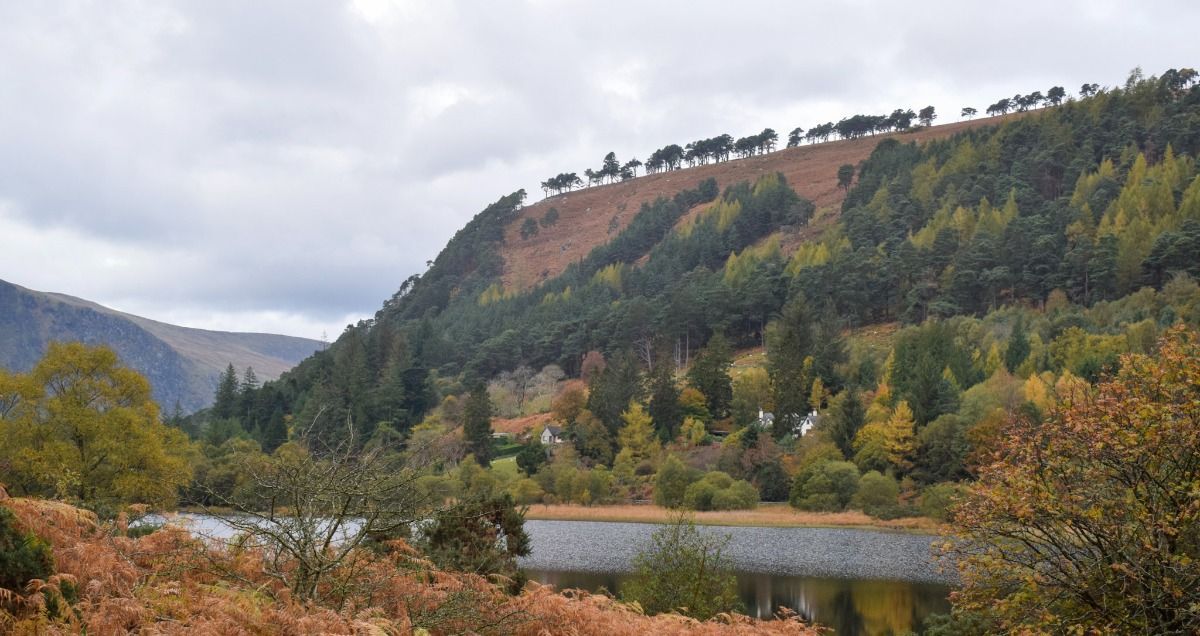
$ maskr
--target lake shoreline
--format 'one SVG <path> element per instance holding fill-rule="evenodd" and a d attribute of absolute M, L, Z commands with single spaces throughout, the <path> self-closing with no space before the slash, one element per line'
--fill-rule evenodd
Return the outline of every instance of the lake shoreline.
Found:
<path fill-rule="evenodd" d="M 912 533 L 880 531 L 873 529 L 729 526 L 702 526 L 701 533 L 728 538 L 723 550 L 734 570 L 749 574 L 885 581 L 904 581 L 952 585 L 957 583 L 956 572 L 936 556 L 937 537 Z M 525 528 L 531 539 L 531 552 L 517 561 L 522 568 L 555 572 L 626 573 L 634 571 L 638 553 L 650 546 L 655 527 L 645 523 L 584 521 L 528 520 Z"/>
<path fill-rule="evenodd" d="M 841 528 L 929 535 L 939 534 L 941 525 L 931 519 L 922 517 L 881 520 L 856 511 L 836 513 L 824 513 L 797 511 L 784 504 L 774 505 L 767 504 L 753 510 L 689 512 L 697 525 L 737 527 L 788 528 Z M 668 523 L 681 512 L 654 505 L 608 505 L 586 506 L 563 504 L 536 504 L 528 507 L 525 519 L 548 521 L 583 521 L 658 524 Z"/>

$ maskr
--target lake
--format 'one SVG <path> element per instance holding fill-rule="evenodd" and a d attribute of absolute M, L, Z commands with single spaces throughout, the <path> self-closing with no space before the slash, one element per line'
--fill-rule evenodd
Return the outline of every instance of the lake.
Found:
<path fill-rule="evenodd" d="M 948 597 L 954 574 L 942 571 L 932 557 L 931 546 L 936 537 L 918 534 L 839 528 L 698 527 L 701 532 L 730 535 L 727 553 L 734 565 L 744 612 L 762 618 L 771 617 L 780 606 L 788 607 L 807 619 L 846 635 L 902 634 L 919 630 L 929 614 L 949 612 Z M 634 558 L 659 525 L 610 522 L 527 520 L 525 526 L 533 544 L 531 554 L 519 560 L 531 579 L 563 589 L 575 588 L 618 593 L 632 569 Z M 169 518 L 202 536 L 229 538 L 234 532 L 220 517 L 182 513 Z M 162 523 L 163 517 L 151 517 L 147 522 Z"/>
<path fill-rule="evenodd" d="M 900 634 L 919 630 L 928 615 L 950 610 L 947 598 L 954 576 L 940 570 L 931 555 L 932 536 L 852 529 L 817 528 L 701 527 L 701 531 L 729 535 L 728 553 L 736 570 L 739 591 L 746 613 L 763 618 L 772 616 L 780 606 L 788 607 L 807 619 L 835 629 L 837 634 Z M 651 524 L 528 520 L 525 525 L 532 539 L 532 554 L 520 561 L 532 579 L 564 589 L 573 588 L 618 592 L 631 569 L 634 557 L 658 526 Z"/>

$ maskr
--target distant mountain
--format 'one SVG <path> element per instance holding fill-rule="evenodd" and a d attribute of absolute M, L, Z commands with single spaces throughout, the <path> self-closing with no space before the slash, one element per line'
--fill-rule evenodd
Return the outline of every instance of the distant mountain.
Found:
<path fill-rule="evenodd" d="M 155 399 L 169 412 L 177 402 L 185 412 L 195 411 L 211 403 L 219 374 L 231 363 L 241 372 L 251 366 L 260 381 L 274 379 L 320 348 L 320 341 L 273 334 L 220 332 L 176 326 L 117 311 L 89 301 L 62 294 L 35 291 L 0 280 L 0 366 L 15 371 L 27 371 L 40 359 L 50 341 L 76 341 L 110 346 L 118 353 L 123 362 L 147 376 L 152 385 Z"/>

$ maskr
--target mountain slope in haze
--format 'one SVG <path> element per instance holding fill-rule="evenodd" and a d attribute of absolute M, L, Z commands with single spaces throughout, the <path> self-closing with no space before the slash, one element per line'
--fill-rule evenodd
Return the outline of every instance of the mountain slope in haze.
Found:
<path fill-rule="evenodd" d="M 150 380 L 155 398 L 164 409 L 172 409 L 177 402 L 186 413 L 202 408 L 211 402 L 219 374 L 231 363 L 240 371 L 251 366 L 260 381 L 274 379 L 322 346 L 318 341 L 274 334 L 220 332 L 176 326 L 113 310 L 89 301 L 62 294 L 34 291 L 0 280 L 0 366 L 15 371 L 27 371 L 40 359 L 50 341 L 76 341 L 112 346 L 124 363 L 144 374 Z"/>

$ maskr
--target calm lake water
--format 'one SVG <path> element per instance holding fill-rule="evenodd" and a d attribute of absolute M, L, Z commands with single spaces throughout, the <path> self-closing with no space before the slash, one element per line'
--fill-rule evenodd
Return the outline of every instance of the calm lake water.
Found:
<path fill-rule="evenodd" d="M 731 536 L 728 551 L 734 564 L 744 611 L 752 616 L 771 617 L 780 606 L 789 608 L 809 620 L 834 629 L 836 634 L 902 634 L 920 631 L 929 614 L 949 612 L 948 594 L 954 577 L 941 571 L 931 556 L 931 536 L 844 529 L 790 528 L 704 527 L 702 531 Z M 631 568 L 634 557 L 658 526 L 647 524 L 586 522 L 529 521 L 525 525 L 532 538 L 533 552 L 521 562 L 532 579 L 564 589 L 575 588 L 618 593 Z"/>
<path fill-rule="evenodd" d="M 701 532 L 730 536 L 727 552 L 733 562 L 744 612 L 765 619 L 784 606 L 840 635 L 904 634 L 919 631 L 930 614 L 949 612 L 948 597 L 954 576 L 942 570 L 932 557 L 932 536 L 852 529 L 810 528 L 700 527 Z M 564 589 L 575 588 L 619 594 L 623 582 L 628 579 L 635 557 L 658 527 L 652 524 L 529 520 L 525 526 L 532 539 L 532 553 L 519 561 L 532 579 Z M 222 518 L 196 514 L 170 515 L 170 520 L 206 537 L 228 538 L 235 533 Z"/>

